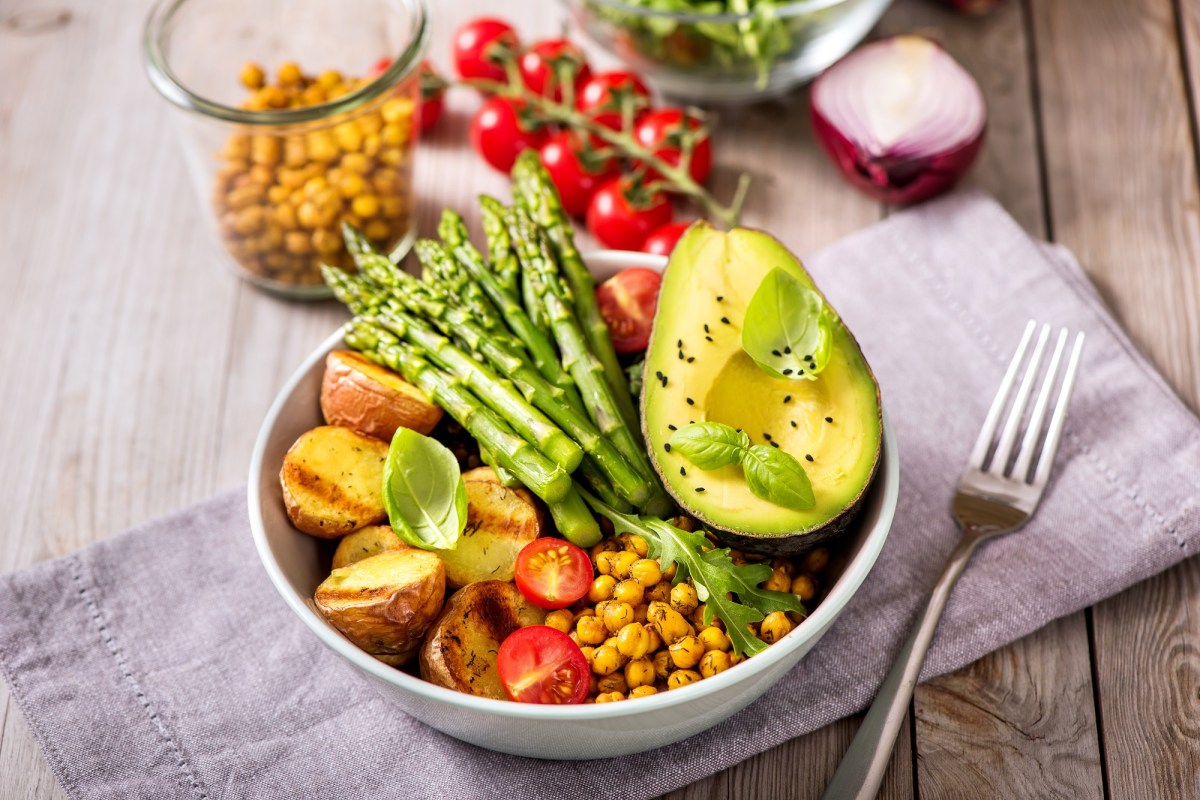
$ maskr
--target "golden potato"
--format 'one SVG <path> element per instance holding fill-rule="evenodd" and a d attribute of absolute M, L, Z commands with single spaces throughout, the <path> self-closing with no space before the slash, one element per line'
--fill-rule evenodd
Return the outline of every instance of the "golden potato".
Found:
<path fill-rule="evenodd" d="M 512 582 L 489 580 L 472 583 L 459 590 L 448 599 L 438 619 L 430 630 L 420 653 L 420 672 L 425 680 L 459 691 L 479 696 L 507 699 L 496 669 L 496 657 L 500 645 L 507 636 L 519 628 L 543 623 L 546 612 L 529 603 Z"/>
<path fill-rule="evenodd" d="M 285 455 L 280 477 L 286 510 L 294 526 L 301 531 L 322 538 L 336 538 L 386 518 L 382 495 L 383 468 L 389 444 L 343 427 L 322 426 L 303 433 Z"/>
<path fill-rule="evenodd" d="M 392 665 L 401 665 L 417 654 L 425 634 L 442 609 L 445 592 L 444 570 L 438 555 L 416 548 L 379 553 L 336 570 L 315 589 L 314 601 L 320 613 L 351 641 L 366 652 Z"/>
<path fill-rule="evenodd" d="M 340 425 L 389 442 L 399 427 L 405 427 L 427 435 L 442 417 L 442 409 L 431 401 L 422 391 L 391 370 L 376 364 L 358 353 L 350 351 L 335 351 L 328 354 L 319 402 L 325 419 L 330 425 Z"/>
<path fill-rule="evenodd" d="M 466 472 L 463 477 L 468 499 L 468 516 L 465 528 L 454 550 L 438 551 L 445 565 L 448 587 L 457 588 L 477 581 L 488 580 L 513 580 L 515 559 L 522 548 L 541 534 L 543 518 L 542 508 L 531 493 L 524 489 L 513 489 L 503 486 L 492 467 L 481 467 Z"/>
<path fill-rule="evenodd" d="M 340 540 L 333 556 L 332 568 L 336 570 L 358 561 L 386 552 L 408 549 L 412 547 L 400 539 L 389 525 L 372 525 L 351 533 Z"/>

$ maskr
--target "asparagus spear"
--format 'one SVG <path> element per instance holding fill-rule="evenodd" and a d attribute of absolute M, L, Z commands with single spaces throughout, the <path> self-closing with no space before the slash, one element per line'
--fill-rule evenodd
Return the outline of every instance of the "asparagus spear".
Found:
<path fill-rule="evenodd" d="M 429 263 L 422 259 L 426 282 L 439 282 L 450 294 L 459 298 L 465 307 L 471 309 L 488 328 L 503 329 L 504 320 L 494 303 L 486 296 L 479 285 L 451 259 L 435 263 Z M 466 246 L 479 255 L 469 240 L 465 225 L 459 230 L 455 224 L 456 220 L 461 222 L 461 218 L 450 209 L 445 209 L 439 222 L 438 233 L 443 240 L 454 242 L 454 246 Z"/>
<path fill-rule="evenodd" d="M 599 361 L 626 424 L 635 430 L 640 430 L 640 422 L 625 375 L 612 344 L 608 328 L 595 297 L 595 283 L 575 246 L 571 227 L 556 191 L 536 152 L 526 151 L 517 158 L 512 171 L 514 195 L 535 221 L 544 228 L 572 294 L 574 310 L 591 351 Z"/>
<path fill-rule="evenodd" d="M 517 300 L 519 289 L 518 284 L 519 264 L 513 252 L 502 217 L 504 210 L 503 204 L 495 198 L 487 195 L 480 195 L 481 218 L 488 245 L 488 261 L 497 278 L 513 298 Z"/>
<path fill-rule="evenodd" d="M 447 248 L 465 270 L 497 307 L 513 333 L 523 342 L 539 372 L 551 383 L 562 388 L 567 395 L 567 400 L 579 408 L 583 407 L 573 381 L 561 365 L 556 347 L 548 336 L 536 327 L 520 303 L 502 286 L 499 278 L 484 264 L 481 255 L 468 243 L 462 245 L 463 237 L 455 236 L 454 241 L 461 244 L 452 244 L 450 239 L 443 235 Z M 455 216 L 461 226 L 461 232 L 465 234 L 465 226 L 460 217 Z M 435 257 L 435 252 L 426 250 L 426 256 Z"/>
<path fill-rule="evenodd" d="M 438 403 L 484 447 L 497 456 L 503 465 L 517 476 L 526 487 L 547 502 L 559 502 L 573 489 L 570 476 L 562 467 L 550 461 L 533 446 L 520 437 L 496 414 L 482 405 L 459 381 L 434 367 L 410 346 L 405 345 L 378 323 L 357 319 L 348 324 L 343 336 L 347 344 L 372 359 L 399 372 Z"/>
<path fill-rule="evenodd" d="M 564 364 L 580 389 L 585 404 L 601 434 L 612 441 L 617 449 L 652 488 L 652 494 L 645 506 L 649 513 L 667 514 L 673 506 L 658 481 L 639 438 L 624 420 L 611 388 L 604 378 L 604 370 L 596 356 L 589 350 L 588 344 L 565 294 L 546 243 L 524 212 L 509 214 L 510 236 L 515 243 L 523 271 L 528 271 L 539 299 L 543 303 L 564 360 Z"/>

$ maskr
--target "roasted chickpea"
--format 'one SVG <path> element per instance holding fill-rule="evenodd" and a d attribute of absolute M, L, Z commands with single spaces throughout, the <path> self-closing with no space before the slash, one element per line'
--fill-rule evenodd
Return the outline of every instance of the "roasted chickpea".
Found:
<path fill-rule="evenodd" d="M 687 669 L 694 667 L 699 663 L 705 652 L 705 646 L 698 637 L 689 635 L 681 638 L 669 646 L 669 651 L 672 661 L 676 667 Z"/>
<path fill-rule="evenodd" d="M 663 650 L 655 653 L 651 660 L 657 678 L 665 680 L 674 669 L 674 665 L 671 659 L 668 651 Z"/>
<path fill-rule="evenodd" d="M 617 538 L 625 550 L 635 552 L 641 560 L 646 558 L 648 551 L 648 544 L 644 538 L 636 534 L 630 533 L 623 533 Z"/>
<path fill-rule="evenodd" d="M 589 555 L 594 565 L 601 552 L 617 551 L 618 545 L 612 538 L 605 538 L 589 549 Z"/>
<path fill-rule="evenodd" d="M 545 619 L 545 624 L 563 633 L 568 633 L 572 631 L 574 627 L 574 615 L 569 611 L 565 609 L 558 609 L 548 613 Z"/>
<path fill-rule="evenodd" d="M 652 685 L 641 685 L 630 690 L 629 695 L 630 698 L 651 696 L 657 693 L 657 688 Z"/>
<path fill-rule="evenodd" d="M 623 580 L 630 577 L 632 565 L 640 559 L 636 553 L 628 551 L 620 551 L 614 559 L 614 566 L 612 574 L 619 579 Z"/>
<path fill-rule="evenodd" d="M 649 588 L 645 593 L 645 599 L 649 602 L 669 602 L 672 585 L 667 581 L 661 580 Z"/>
<path fill-rule="evenodd" d="M 621 654 L 633 659 L 641 658 L 651 651 L 652 635 L 645 625 L 637 622 L 631 622 L 620 629 L 617 635 L 617 649 Z"/>
<path fill-rule="evenodd" d="M 632 607 L 629 603 L 613 601 L 605 609 L 603 617 L 603 622 L 606 628 L 612 633 L 616 633 L 629 624 L 633 622 L 634 613 Z"/>
<path fill-rule="evenodd" d="M 699 670 L 702 677 L 707 678 L 724 671 L 728 669 L 732 666 L 730 654 L 722 650 L 710 650 L 702 656 L 699 666 Z"/>
<path fill-rule="evenodd" d="M 623 694 L 628 691 L 629 687 L 625 675 L 621 672 L 614 672 L 614 673 L 600 677 L 597 685 L 599 692 L 604 693 L 615 692 Z"/>
<path fill-rule="evenodd" d="M 786 592 L 790 590 L 791 584 L 791 578 L 787 571 L 781 567 L 777 567 L 773 569 L 771 578 L 761 584 L 762 588 L 773 591 Z"/>
<path fill-rule="evenodd" d="M 728 651 L 731 646 L 731 642 L 724 632 L 720 628 L 713 626 L 709 626 L 704 628 L 697 634 L 698 638 L 705 647 L 706 652 L 715 650 L 722 651 Z"/>
<path fill-rule="evenodd" d="M 803 571 L 813 573 L 817 573 L 823 570 L 828 563 L 830 556 L 830 551 L 824 547 L 817 547 L 807 553 L 802 561 L 800 566 Z"/>
<path fill-rule="evenodd" d="M 626 697 L 620 692 L 614 692 L 602 693 L 596 696 L 594 703 L 602 703 L 622 701 Z"/>
<path fill-rule="evenodd" d="M 625 657 L 621 655 L 616 648 L 606 645 L 595 648 L 591 662 L 592 672 L 602 676 L 611 674 L 622 667 L 626 662 Z"/>
<path fill-rule="evenodd" d="M 596 569 L 602 575 L 616 575 L 615 560 L 618 555 L 618 551 L 606 551 L 599 554 L 595 560 Z"/>
<path fill-rule="evenodd" d="M 667 686 L 669 690 L 674 690 L 701 680 L 701 675 L 696 671 L 689 669 L 678 669 L 670 674 L 667 679 Z"/>
<path fill-rule="evenodd" d="M 264 85 L 265 77 L 265 73 L 261 66 L 253 62 L 246 62 L 242 67 L 239 75 L 241 82 L 246 88 L 254 90 L 260 89 Z"/>
<path fill-rule="evenodd" d="M 817 592 L 817 584 L 815 578 L 811 575 L 807 573 L 802 573 L 792 580 L 790 588 L 791 592 L 797 595 L 801 601 L 806 602 L 811 601 Z"/>
<path fill-rule="evenodd" d="M 608 630 L 602 620 L 595 616 L 585 616 L 578 619 L 575 624 L 575 631 L 581 642 L 588 645 L 599 645 L 608 637 Z"/>
<path fill-rule="evenodd" d="M 580 649 L 584 656 L 590 668 L 594 657 L 595 648 L 591 646 L 581 645 Z"/>
<path fill-rule="evenodd" d="M 613 599 L 619 602 L 627 603 L 633 606 L 637 606 L 643 603 L 644 599 L 644 589 L 641 584 L 632 578 L 628 578 L 616 584 L 613 590 L 612 595 Z"/>
<path fill-rule="evenodd" d="M 643 657 L 632 660 L 625 666 L 624 677 L 627 686 L 633 688 L 646 685 L 652 685 L 656 678 L 654 664 L 650 659 Z"/>
<path fill-rule="evenodd" d="M 638 582 L 643 588 L 647 589 L 662 581 L 662 572 L 659 564 L 656 559 L 642 558 L 633 564 L 630 570 L 630 578 Z"/>
<path fill-rule="evenodd" d="M 690 583 L 682 582 L 672 587 L 670 598 L 670 606 L 683 615 L 691 614 L 698 606 L 698 596 L 695 588 Z"/>
<path fill-rule="evenodd" d="M 777 611 L 769 614 L 760 622 L 759 638 L 771 645 L 776 642 L 792 630 L 792 624 L 784 612 Z"/>
<path fill-rule="evenodd" d="M 587 596 L 590 601 L 596 603 L 607 600 L 612 599 L 614 595 L 614 588 L 617 584 L 616 579 L 610 574 L 603 574 L 596 577 L 592 583 Z"/>
<path fill-rule="evenodd" d="M 669 644 L 687 635 L 691 629 L 689 624 L 680 614 L 665 603 L 657 602 L 650 602 L 647 615 L 650 622 L 657 630 L 663 641 Z"/>

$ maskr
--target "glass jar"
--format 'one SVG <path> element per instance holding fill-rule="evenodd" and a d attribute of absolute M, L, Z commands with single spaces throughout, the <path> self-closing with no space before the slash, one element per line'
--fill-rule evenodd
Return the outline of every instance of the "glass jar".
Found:
<path fill-rule="evenodd" d="M 342 222 L 355 226 L 384 251 L 401 258 L 414 240 L 413 160 L 418 134 L 419 67 L 426 42 L 426 11 L 422 0 L 311 0 L 302 4 L 285 0 L 159 0 L 148 18 L 144 40 L 146 68 L 153 86 L 181 112 L 177 115 L 185 159 L 224 259 L 244 280 L 291 299 L 329 297 L 319 269 L 325 263 L 351 269 L 353 264 L 343 245 Z"/>

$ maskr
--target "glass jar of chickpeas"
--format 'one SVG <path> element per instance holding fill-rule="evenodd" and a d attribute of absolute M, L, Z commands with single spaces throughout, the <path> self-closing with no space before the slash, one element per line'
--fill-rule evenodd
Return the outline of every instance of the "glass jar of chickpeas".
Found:
<path fill-rule="evenodd" d="M 145 32 L 146 67 L 153 85 L 177 108 L 186 162 L 225 261 L 242 277 L 260 287 L 291 298 L 329 297 L 320 272 L 323 264 L 354 268 L 343 243 L 342 224 L 352 224 L 378 247 L 399 259 L 414 240 L 413 161 L 418 129 L 419 67 L 426 41 L 426 15 L 423 0 L 375 0 L 292 2 L 285 0 L 160 0 L 150 15 Z"/>

